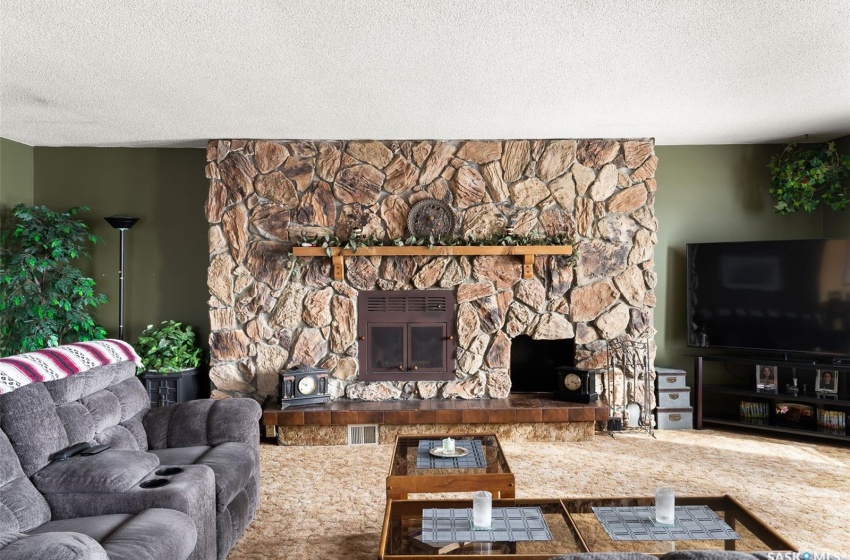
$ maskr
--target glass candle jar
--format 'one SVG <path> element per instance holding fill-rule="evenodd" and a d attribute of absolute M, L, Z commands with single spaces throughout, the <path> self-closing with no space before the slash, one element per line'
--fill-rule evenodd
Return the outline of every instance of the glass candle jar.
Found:
<path fill-rule="evenodd" d="M 657 523 L 663 525 L 673 525 L 675 521 L 674 507 L 675 509 L 675 496 L 672 488 L 658 488 L 655 494 L 655 518 Z"/>
<path fill-rule="evenodd" d="M 452 437 L 448 437 L 442 440 L 442 444 L 443 452 L 449 454 L 455 453 L 456 448 L 455 445 L 455 441 Z"/>

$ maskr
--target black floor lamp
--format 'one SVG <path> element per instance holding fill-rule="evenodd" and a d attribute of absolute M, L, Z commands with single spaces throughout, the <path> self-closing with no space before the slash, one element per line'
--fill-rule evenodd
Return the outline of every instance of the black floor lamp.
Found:
<path fill-rule="evenodd" d="M 125 252 L 124 237 L 125 232 L 131 228 L 139 220 L 137 218 L 125 215 L 112 215 L 104 219 L 114 228 L 119 230 L 120 236 L 119 259 L 119 325 L 118 336 L 119 340 L 124 340 L 124 256 Z"/>

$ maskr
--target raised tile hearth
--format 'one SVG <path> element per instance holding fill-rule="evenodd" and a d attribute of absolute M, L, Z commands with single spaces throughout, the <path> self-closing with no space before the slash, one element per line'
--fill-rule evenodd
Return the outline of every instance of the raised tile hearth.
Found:
<path fill-rule="evenodd" d="M 432 399 L 415 399 L 396 401 L 355 401 L 338 399 L 332 403 L 294 407 L 281 410 L 275 405 L 264 410 L 262 422 L 267 436 L 275 435 L 281 445 L 341 445 L 347 443 L 347 426 L 354 424 L 379 424 L 379 443 L 391 443 L 398 433 L 495 432 L 505 441 L 581 441 L 592 437 L 597 422 L 605 422 L 608 417 L 608 408 L 601 403 L 585 404 L 571 403 L 555 400 L 545 393 L 517 393 L 503 399 L 452 400 Z"/>

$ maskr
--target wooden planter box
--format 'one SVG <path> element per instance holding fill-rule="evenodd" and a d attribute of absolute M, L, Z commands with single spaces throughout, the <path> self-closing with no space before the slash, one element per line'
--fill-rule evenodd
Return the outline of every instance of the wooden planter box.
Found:
<path fill-rule="evenodd" d="M 167 374 L 150 371 L 142 373 L 138 377 L 145 386 L 149 396 L 152 408 L 208 397 L 209 391 L 204 368 L 195 368 Z"/>

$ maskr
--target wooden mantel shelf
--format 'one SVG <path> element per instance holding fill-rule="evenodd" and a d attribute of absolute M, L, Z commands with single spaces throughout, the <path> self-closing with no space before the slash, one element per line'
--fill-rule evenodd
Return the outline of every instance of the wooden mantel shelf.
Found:
<path fill-rule="evenodd" d="M 432 248 L 421 246 L 395 246 L 361 247 L 356 250 L 338 247 L 330 247 L 333 266 L 333 275 L 335 280 L 342 280 L 344 276 L 344 257 L 355 256 L 444 256 L 514 255 L 523 257 L 523 267 L 522 278 L 529 278 L 533 277 L 533 261 L 535 255 L 571 255 L 574 248 L 570 245 L 501 246 L 487 246 L 460 245 L 456 246 L 436 246 Z M 293 255 L 300 257 L 328 257 L 326 248 L 317 247 L 292 247 Z"/>

